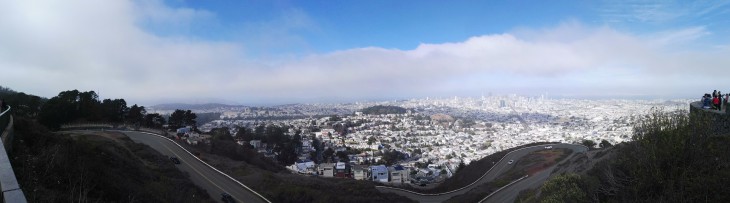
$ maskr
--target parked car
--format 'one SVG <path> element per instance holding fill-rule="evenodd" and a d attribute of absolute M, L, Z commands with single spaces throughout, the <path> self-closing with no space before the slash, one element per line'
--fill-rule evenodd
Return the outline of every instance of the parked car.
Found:
<path fill-rule="evenodd" d="M 179 159 L 175 157 L 170 157 L 170 159 L 171 159 L 173 163 L 178 164 L 180 164 L 181 163 Z"/>
<path fill-rule="evenodd" d="M 510 164 L 511 164 L 515 161 L 513 160 L 511 160 L 507 163 Z"/>
<path fill-rule="evenodd" d="M 232 196 L 227 193 L 222 193 L 221 196 L 221 200 L 225 203 L 235 203 L 235 201 Z"/>
<path fill-rule="evenodd" d="M 554 147 L 551 145 L 549 146 L 545 146 L 545 149 L 551 149 Z"/>

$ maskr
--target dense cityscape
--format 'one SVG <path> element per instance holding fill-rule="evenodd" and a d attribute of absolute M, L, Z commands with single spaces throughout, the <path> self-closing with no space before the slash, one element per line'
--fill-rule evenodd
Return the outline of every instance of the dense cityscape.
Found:
<path fill-rule="evenodd" d="M 221 118 L 200 125 L 201 135 L 190 133 L 182 138 L 193 144 L 207 141 L 211 137 L 205 133 L 217 128 L 227 128 L 234 137 L 240 130 L 272 125 L 287 127 L 289 137 L 301 132 L 301 149 L 297 150 L 299 160 L 288 168 L 294 172 L 327 177 L 338 176 L 334 171 L 347 168 L 347 172 L 342 171 L 340 177 L 378 180 L 376 171 L 389 166 L 389 172 L 414 175 L 380 182 L 408 182 L 416 177 L 429 177 L 428 180 L 437 180 L 449 177 L 461 163 L 468 164 L 473 161 L 502 150 L 526 144 L 538 142 L 580 143 L 589 140 L 595 143 L 606 142 L 614 144 L 630 140 L 634 122 L 653 108 L 668 111 L 685 109 L 692 100 L 627 100 L 547 99 L 543 96 L 531 97 L 508 95 L 509 96 L 431 98 L 376 102 L 362 102 L 342 104 L 302 104 L 267 107 L 256 107 L 217 105 L 200 106 L 194 111 L 202 113 L 219 113 Z M 259 141 L 233 137 L 241 145 L 250 145 L 261 153 L 273 158 L 277 155 L 270 149 L 275 146 Z M 403 112 L 363 113 L 363 109 L 374 106 L 386 108 L 390 106 L 401 107 Z M 314 145 L 322 146 L 324 154 L 329 149 L 334 153 L 345 153 L 347 157 L 339 156 L 324 160 Z M 160 109 L 150 108 L 149 112 L 170 113 L 170 109 Z M 384 160 L 385 156 L 394 152 L 398 155 L 391 160 Z M 397 170 L 408 170 L 403 173 Z"/>

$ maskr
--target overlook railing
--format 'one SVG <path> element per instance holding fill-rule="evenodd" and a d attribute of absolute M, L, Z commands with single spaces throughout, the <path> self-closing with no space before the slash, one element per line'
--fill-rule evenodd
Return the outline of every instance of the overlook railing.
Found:
<path fill-rule="evenodd" d="M 4 111 L 0 113 L 0 184 L 0 189 L 2 189 L 2 194 L 3 202 L 14 203 L 26 203 L 27 201 L 24 194 L 21 189 L 19 183 L 18 183 L 8 157 L 6 149 L 11 149 L 12 145 L 13 131 L 13 119 L 10 113 L 11 108 L 9 107 Z"/>

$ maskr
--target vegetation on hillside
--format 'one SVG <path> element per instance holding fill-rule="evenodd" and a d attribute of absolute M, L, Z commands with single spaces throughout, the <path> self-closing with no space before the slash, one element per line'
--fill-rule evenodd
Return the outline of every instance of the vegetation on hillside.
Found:
<path fill-rule="evenodd" d="M 407 187 L 407 189 L 423 193 L 440 193 L 455 190 L 467 186 L 480 178 L 497 162 L 501 159 L 508 153 L 517 149 L 526 147 L 547 144 L 551 144 L 548 142 L 539 142 L 515 147 L 492 154 L 476 161 L 472 161 L 469 165 L 465 165 L 455 172 L 453 176 L 447 179 L 436 187 L 431 189 L 426 190 L 412 187 Z"/>
<path fill-rule="evenodd" d="M 407 113 L 407 109 L 400 107 L 395 106 L 391 106 L 375 105 L 377 106 L 368 107 L 361 110 L 362 113 L 363 111 L 363 114 L 375 115 L 392 114 L 402 114 Z"/>
<path fill-rule="evenodd" d="M 534 201 L 549 202 L 582 202 L 586 201 L 597 202 L 727 202 L 730 198 L 730 185 L 727 184 L 730 178 L 730 136 L 715 133 L 709 130 L 712 125 L 728 125 L 724 123 L 715 123 L 699 114 L 690 116 L 686 111 L 672 112 L 653 111 L 634 126 L 633 142 L 614 145 L 615 156 L 600 162 L 584 175 L 568 174 L 557 176 L 547 181 L 541 190 L 542 194 Z"/>
<path fill-rule="evenodd" d="M 15 120 L 15 137 L 10 160 L 17 178 L 29 202 L 212 202 L 207 193 L 193 184 L 186 175 L 178 170 L 169 159 L 145 145 L 135 143 L 125 137 L 115 140 L 95 136 L 55 134 L 31 120 L 17 116 Z"/>
<path fill-rule="evenodd" d="M 574 152 L 570 149 L 558 148 L 559 149 L 541 150 L 531 152 L 518 160 L 505 172 L 498 177 L 496 177 L 494 181 L 479 186 L 461 195 L 454 196 L 446 202 L 477 202 L 498 189 L 510 183 L 527 175 L 534 175 L 539 172 L 543 171 L 552 166 L 560 162 L 565 158 L 569 156 Z"/>
<path fill-rule="evenodd" d="M 26 117 L 31 118 L 35 118 L 40 110 L 40 109 L 43 104 L 48 99 L 34 95 L 30 95 L 22 92 L 18 92 L 6 87 L 0 86 L 0 99 L 5 100 L 6 104 L 12 106 L 12 111 L 14 115 Z"/>
<path fill-rule="evenodd" d="M 165 124 L 165 120 L 160 114 L 147 114 L 144 106 L 133 105 L 129 107 L 124 99 L 108 99 L 100 100 L 96 92 L 93 91 L 81 92 L 77 90 L 62 91 L 57 95 L 43 102 L 38 111 L 38 122 L 50 129 L 55 130 L 59 129 L 61 125 L 76 122 L 95 122 L 124 123 L 136 126 L 155 127 L 159 127 Z M 18 103 L 17 106 L 27 105 L 25 103 Z"/>

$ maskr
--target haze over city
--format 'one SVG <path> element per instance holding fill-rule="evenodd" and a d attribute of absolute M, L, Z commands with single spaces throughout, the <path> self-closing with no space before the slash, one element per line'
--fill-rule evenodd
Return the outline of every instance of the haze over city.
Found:
<path fill-rule="evenodd" d="M 713 87 L 730 85 L 722 74 L 730 67 L 730 8 L 727 1 L 693 1 L 687 4 L 665 1 L 597 1 L 593 2 L 561 1 L 538 4 L 532 1 L 491 2 L 450 2 L 444 5 L 437 1 L 364 1 L 360 2 L 306 1 L 254 1 L 226 2 L 194 1 L 72 1 L 0 1 L 0 81 L 10 87 L 48 97 L 69 89 L 94 90 L 104 98 L 125 98 L 132 103 L 149 105 L 174 102 L 200 103 L 215 102 L 234 104 L 278 104 L 304 102 L 336 102 L 423 97 L 479 96 L 487 93 L 530 95 L 548 94 L 557 97 L 697 98 Z"/>

